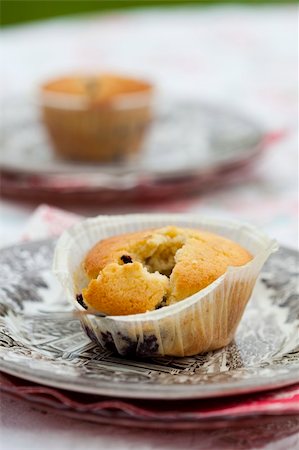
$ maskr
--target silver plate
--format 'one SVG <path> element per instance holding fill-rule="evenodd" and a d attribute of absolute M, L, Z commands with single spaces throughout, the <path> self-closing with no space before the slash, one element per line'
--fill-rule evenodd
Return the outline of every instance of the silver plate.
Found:
<path fill-rule="evenodd" d="M 67 311 L 70 307 L 64 299 L 59 286 L 50 269 L 55 241 L 48 240 L 13 246 L 2 250 L 0 258 L 0 331 L 1 369 L 5 372 L 46 385 L 81 392 L 119 397 L 158 399 L 180 399 L 213 397 L 253 392 L 285 386 L 299 381 L 299 332 L 298 255 L 296 251 L 284 248 L 272 255 L 264 267 L 233 343 L 224 349 L 189 358 L 158 358 L 150 360 L 128 360 L 103 350 L 90 341 L 81 329 L 79 321 L 60 319 L 56 311 Z"/>

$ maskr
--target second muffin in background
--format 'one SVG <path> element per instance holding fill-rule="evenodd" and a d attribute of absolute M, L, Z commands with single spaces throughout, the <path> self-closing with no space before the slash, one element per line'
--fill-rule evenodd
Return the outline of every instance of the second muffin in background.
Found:
<path fill-rule="evenodd" d="M 55 151 L 58 156 L 72 160 L 105 162 L 125 159 L 137 153 L 140 148 L 151 118 L 151 101 L 153 89 L 152 85 L 145 81 L 109 74 L 91 76 L 70 76 L 56 79 L 44 84 L 41 88 L 40 94 L 42 111 L 42 117 L 47 129 Z"/>

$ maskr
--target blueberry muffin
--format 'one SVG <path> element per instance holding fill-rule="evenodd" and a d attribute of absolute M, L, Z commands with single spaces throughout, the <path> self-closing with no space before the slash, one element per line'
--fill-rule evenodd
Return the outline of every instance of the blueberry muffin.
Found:
<path fill-rule="evenodd" d="M 161 357 L 165 356 L 183 357 L 216 350 L 232 342 L 263 265 L 271 253 L 277 250 L 277 243 L 266 236 L 256 227 L 236 221 L 214 220 L 195 215 L 179 214 L 138 214 L 118 216 L 101 216 L 83 221 L 64 233 L 59 240 L 55 251 L 53 268 L 65 291 L 65 296 L 77 310 L 83 330 L 92 341 L 107 351 L 130 357 Z M 94 310 L 105 312 L 108 316 L 94 314 Z"/>

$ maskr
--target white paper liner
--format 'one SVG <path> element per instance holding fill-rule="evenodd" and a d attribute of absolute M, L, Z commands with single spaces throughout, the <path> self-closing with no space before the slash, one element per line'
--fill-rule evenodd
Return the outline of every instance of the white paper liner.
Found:
<path fill-rule="evenodd" d="M 115 350 L 122 355 L 130 354 L 142 356 L 188 356 L 220 348 L 230 343 L 233 338 L 262 266 L 271 253 L 279 249 L 276 241 L 270 239 L 259 230 L 253 226 L 235 221 L 209 220 L 198 215 L 178 214 L 135 214 L 118 216 L 101 216 L 83 221 L 65 232 L 58 241 L 54 257 L 53 270 L 64 288 L 67 296 L 76 309 L 82 309 L 76 300 L 76 296 L 89 282 L 81 266 L 86 254 L 96 242 L 111 236 L 146 229 L 173 225 L 210 231 L 231 239 L 247 249 L 254 257 L 248 264 L 238 267 L 229 267 L 225 274 L 201 291 L 173 305 L 145 313 L 125 316 L 112 316 L 101 318 L 90 315 L 81 315 L 81 323 L 87 334 L 105 348 Z"/>

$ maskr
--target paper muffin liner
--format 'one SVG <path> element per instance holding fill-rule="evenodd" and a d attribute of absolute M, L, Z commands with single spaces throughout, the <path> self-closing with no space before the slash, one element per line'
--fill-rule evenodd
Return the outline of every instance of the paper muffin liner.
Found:
<path fill-rule="evenodd" d="M 211 220 L 196 215 L 176 214 L 135 214 L 118 216 L 101 216 L 83 221 L 64 233 L 58 241 L 54 257 L 53 269 L 63 286 L 67 297 L 78 311 L 83 309 L 76 300 L 76 296 L 90 282 L 81 266 L 86 254 L 96 242 L 111 236 L 146 229 L 163 227 L 169 225 L 206 230 L 226 237 L 246 248 L 253 255 L 253 259 L 245 265 L 237 267 L 229 267 L 223 275 L 204 289 L 177 303 L 160 309 L 140 314 L 121 316 L 97 317 L 93 315 L 82 314 L 80 318 L 83 328 L 89 337 L 106 349 L 115 351 L 121 355 L 144 356 L 189 356 L 223 347 L 231 342 L 249 299 L 262 266 L 271 253 L 278 249 L 276 241 L 270 239 L 253 226 L 235 221 Z"/>
<path fill-rule="evenodd" d="M 118 109 L 106 107 L 82 110 L 56 108 L 48 106 L 42 106 L 42 112 L 43 120 L 47 128 L 50 137 L 54 145 L 54 149 L 60 156 L 76 160 L 103 161 L 110 161 L 129 158 L 128 157 L 137 153 L 141 147 L 142 143 L 151 120 L 151 109 L 149 104 L 140 107 L 133 105 L 131 109 Z"/>

